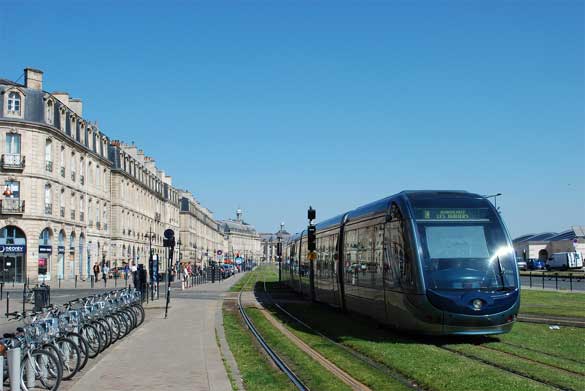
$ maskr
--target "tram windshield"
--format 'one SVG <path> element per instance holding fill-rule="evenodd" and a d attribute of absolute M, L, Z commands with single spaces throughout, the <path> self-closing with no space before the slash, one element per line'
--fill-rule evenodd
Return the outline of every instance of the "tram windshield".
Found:
<path fill-rule="evenodd" d="M 442 290 L 464 290 L 471 289 L 492 290 L 513 289 L 518 285 L 514 253 L 508 242 L 506 234 L 499 220 L 485 199 L 442 199 L 425 199 L 413 200 L 414 211 L 418 235 L 423 252 L 423 269 L 427 288 Z"/>

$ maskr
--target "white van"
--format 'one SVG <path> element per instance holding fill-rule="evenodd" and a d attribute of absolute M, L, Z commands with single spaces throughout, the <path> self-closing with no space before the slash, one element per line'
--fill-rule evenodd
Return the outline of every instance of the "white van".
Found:
<path fill-rule="evenodd" d="M 580 252 L 562 252 L 560 253 L 554 253 L 547 263 L 548 268 L 553 269 L 564 269 L 562 270 L 581 268 L 583 267 L 583 260 Z"/>

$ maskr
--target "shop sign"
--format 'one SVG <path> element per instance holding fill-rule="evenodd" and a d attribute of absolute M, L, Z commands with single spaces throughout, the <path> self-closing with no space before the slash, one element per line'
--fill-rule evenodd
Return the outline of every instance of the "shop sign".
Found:
<path fill-rule="evenodd" d="M 0 245 L 0 253 L 24 253 L 25 251 L 26 246 L 24 245 Z"/>
<path fill-rule="evenodd" d="M 39 253 L 52 254 L 52 246 L 50 245 L 39 245 Z"/>

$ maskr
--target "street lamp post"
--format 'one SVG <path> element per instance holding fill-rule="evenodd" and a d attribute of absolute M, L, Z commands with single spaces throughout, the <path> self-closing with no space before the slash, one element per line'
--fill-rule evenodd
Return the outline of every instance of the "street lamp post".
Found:
<path fill-rule="evenodd" d="M 495 209 L 499 212 L 497 205 L 497 197 L 502 196 L 502 193 L 496 193 L 498 194 L 488 195 L 484 195 L 484 197 L 489 199 L 490 198 L 494 198 L 494 205 Z"/>

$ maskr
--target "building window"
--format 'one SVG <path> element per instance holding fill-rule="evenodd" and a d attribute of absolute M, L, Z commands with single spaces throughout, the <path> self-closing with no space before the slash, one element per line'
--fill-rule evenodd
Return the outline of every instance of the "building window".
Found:
<path fill-rule="evenodd" d="M 59 122 L 60 130 L 64 132 L 66 132 L 66 111 L 65 107 L 62 106 L 59 111 L 60 113 Z M 73 134 L 74 133 L 71 133 L 72 137 L 74 137 Z"/>
<path fill-rule="evenodd" d="M 48 99 L 46 105 L 46 121 L 47 123 L 52 125 L 54 122 L 54 104 L 52 100 L 50 99 Z"/>
<path fill-rule="evenodd" d="M 84 198 L 81 194 L 80 199 L 80 205 L 79 209 L 80 221 L 84 221 Z"/>
<path fill-rule="evenodd" d="M 6 136 L 6 147 L 5 151 L 7 154 L 20 155 L 21 145 L 21 141 L 20 143 L 21 138 L 20 134 L 12 133 L 7 133 Z"/>
<path fill-rule="evenodd" d="M 71 179 L 74 183 L 76 179 L 76 165 L 77 167 L 75 154 L 76 153 L 72 152 L 71 157 L 71 166 L 70 170 L 71 174 Z"/>
<path fill-rule="evenodd" d="M 71 220 L 75 220 L 75 214 L 76 206 L 75 193 L 71 193 L 70 206 Z"/>
<path fill-rule="evenodd" d="M 52 214 L 52 191 L 50 183 L 45 185 L 44 194 L 44 198 L 45 214 L 49 215 Z"/>
<path fill-rule="evenodd" d="M 81 185 L 84 185 L 85 183 L 85 162 L 83 158 L 80 158 L 80 181 Z"/>
<path fill-rule="evenodd" d="M 60 173 L 62 177 L 65 177 L 65 149 L 62 145 L 60 152 Z"/>
<path fill-rule="evenodd" d="M 60 201 L 59 199 L 60 205 L 60 217 L 64 218 L 65 216 L 65 191 L 63 188 L 60 193 Z"/>
<path fill-rule="evenodd" d="M 8 111 L 10 114 L 14 114 L 20 116 L 21 114 L 21 97 L 19 93 L 15 92 L 10 92 L 8 96 Z"/>
<path fill-rule="evenodd" d="M 52 142 L 51 138 L 46 140 L 45 149 L 45 165 L 46 171 L 51 172 L 52 172 L 53 167 L 52 156 Z"/>

